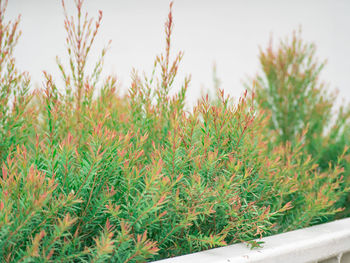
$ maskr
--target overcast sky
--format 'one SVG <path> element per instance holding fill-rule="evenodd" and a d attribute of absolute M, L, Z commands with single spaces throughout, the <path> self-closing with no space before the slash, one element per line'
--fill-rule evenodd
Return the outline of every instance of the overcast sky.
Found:
<path fill-rule="evenodd" d="M 316 43 L 318 56 L 321 60 L 327 59 L 328 63 L 322 76 L 323 80 L 330 83 L 330 88 L 339 88 L 341 97 L 350 102 L 350 1 L 346 0 L 240 0 L 209 0 L 174 0 L 174 18 L 173 51 L 183 50 L 185 54 L 179 74 L 179 82 L 187 73 L 192 75 L 188 102 L 192 103 L 199 97 L 201 88 L 212 89 L 212 63 L 216 61 L 218 74 L 224 89 L 236 97 L 244 91 L 242 82 L 259 70 L 258 52 L 260 47 L 266 47 L 272 33 L 275 40 L 289 35 L 301 25 L 304 39 Z M 134 67 L 140 71 L 150 72 L 155 56 L 164 49 L 164 24 L 168 12 L 169 0 L 86 0 L 84 6 L 90 15 L 97 16 L 98 9 L 103 11 L 102 27 L 91 55 L 92 60 L 111 38 L 112 44 L 105 62 L 105 73 L 116 74 L 124 90 L 130 85 L 130 70 Z M 7 17 L 12 18 L 21 13 L 22 19 L 20 26 L 22 34 L 15 53 L 19 68 L 30 72 L 33 82 L 41 83 L 43 69 L 52 72 L 55 76 L 59 76 L 55 62 L 56 55 L 65 58 L 65 34 L 63 26 L 63 12 L 59 0 L 9 0 Z M 66 0 L 69 12 L 74 15 L 72 0 Z"/>

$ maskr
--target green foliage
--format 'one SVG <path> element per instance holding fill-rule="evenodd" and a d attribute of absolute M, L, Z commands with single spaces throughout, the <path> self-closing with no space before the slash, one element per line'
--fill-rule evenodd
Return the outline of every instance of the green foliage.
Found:
<path fill-rule="evenodd" d="M 238 242 L 249 242 L 253 247 L 260 244 L 252 239 L 270 234 L 285 231 L 319 222 L 323 216 L 336 213 L 334 205 L 343 194 L 342 168 L 336 163 L 324 173 L 317 168 L 310 158 L 305 158 L 301 135 L 296 144 L 280 144 L 271 151 L 268 137 L 263 134 L 268 124 L 264 114 L 255 110 L 246 92 L 237 103 L 218 89 L 218 100 L 212 103 L 206 95 L 190 112 L 185 109 L 185 100 L 190 78 L 185 79 L 180 91 L 173 96 L 169 96 L 182 56 L 180 52 L 171 62 L 170 49 L 173 21 L 171 9 L 165 26 L 166 42 L 165 52 L 157 57 L 151 77 L 142 79 L 134 71 L 132 84 L 128 94 L 122 96 L 117 93 L 117 83 L 113 77 L 100 80 L 105 48 L 92 73 L 87 72 L 86 66 L 88 55 L 98 31 L 102 17 L 102 12 L 94 25 L 82 11 L 82 1 L 76 0 L 77 14 L 74 20 L 65 12 L 65 26 L 67 33 L 68 69 L 57 59 L 64 83 L 64 87 L 57 87 L 53 77 L 45 71 L 43 88 L 27 96 L 29 82 L 22 79 L 23 74 L 18 73 L 10 86 L 2 81 L 1 88 L 7 103 L 19 90 L 25 104 L 14 104 L 14 108 L 4 108 L 1 118 L 2 137 L 8 134 L 15 136 L 2 142 L 2 159 L 0 185 L 0 258 L 7 262 L 141 262 L 169 257 Z M 17 27 L 1 35 L 7 46 Z M 1 72 L 4 80 L 11 78 L 12 71 Z M 9 53 L 6 49 L 1 49 L 2 58 Z M 15 67 L 12 59 L 9 67 Z"/>
<path fill-rule="evenodd" d="M 0 159 L 2 162 L 10 150 L 15 146 L 25 142 L 25 137 L 28 128 L 24 122 L 24 119 L 31 118 L 30 111 L 27 107 L 31 97 L 28 93 L 29 83 L 29 78 L 27 74 L 21 73 L 16 69 L 13 54 L 14 49 L 20 35 L 18 28 L 20 17 L 19 17 L 13 22 L 6 23 L 4 17 L 7 4 L 5 1 L 0 1 L 0 51 L 1 55 L 0 60 L 0 81 L 1 85 L 0 90 Z"/>
<path fill-rule="evenodd" d="M 270 119 L 266 132 L 270 137 L 271 148 L 279 144 L 290 143 L 293 148 L 297 144 L 301 135 L 305 157 L 310 154 L 321 172 L 329 172 L 329 166 L 338 164 L 345 168 L 346 181 L 350 180 L 350 167 L 347 158 L 342 154 L 349 153 L 348 148 L 350 144 L 350 109 L 341 105 L 336 114 L 335 105 L 337 96 L 335 92 L 331 93 L 323 83 L 319 81 L 319 76 L 326 63 L 319 63 L 315 57 L 316 48 L 314 44 L 303 43 L 300 33 L 294 33 L 292 39 L 281 41 L 278 47 L 274 48 L 271 42 L 267 49 L 260 52 L 260 61 L 263 74 L 253 81 L 253 87 L 256 94 L 256 104 L 259 109 L 263 110 Z M 350 202 L 346 203 L 346 194 L 344 194 L 337 207 L 349 206 L 343 214 L 349 214 Z"/>

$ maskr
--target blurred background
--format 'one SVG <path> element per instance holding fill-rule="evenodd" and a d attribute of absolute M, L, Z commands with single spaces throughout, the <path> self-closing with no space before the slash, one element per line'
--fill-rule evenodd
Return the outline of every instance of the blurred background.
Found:
<path fill-rule="evenodd" d="M 291 37 L 293 30 L 297 30 L 301 25 L 303 40 L 317 44 L 317 55 L 320 60 L 327 59 L 328 63 L 322 75 L 322 79 L 329 84 L 330 88 L 339 89 L 340 97 L 350 103 L 350 1 L 346 0 L 262 0 L 231 1 L 227 0 L 175 0 L 173 8 L 174 28 L 172 39 L 172 52 L 183 50 L 185 53 L 176 84 L 178 89 L 185 75 L 191 74 L 192 78 L 187 103 L 192 104 L 201 96 L 201 90 L 213 90 L 213 63 L 216 64 L 218 77 L 224 90 L 237 98 L 244 90 L 243 83 L 259 71 L 259 47 L 264 48 L 268 45 L 271 35 L 276 45 L 280 38 Z M 112 39 L 111 47 L 106 57 L 104 74 L 112 74 L 117 76 L 121 90 L 126 91 L 130 84 L 130 75 L 132 68 L 147 74 L 151 72 L 155 56 L 162 52 L 165 46 L 164 25 L 168 12 L 170 1 L 162 0 L 127 0 L 86 0 L 84 6 L 90 16 L 98 17 L 98 9 L 103 11 L 102 25 L 90 57 L 93 62 L 107 42 Z M 63 9 L 59 0 L 8 0 L 7 19 L 14 18 L 20 13 L 22 17 L 20 27 L 22 34 L 15 52 L 18 68 L 29 71 L 34 83 L 40 85 L 42 80 L 42 71 L 46 70 L 59 79 L 58 70 L 55 61 L 56 54 L 66 62 L 65 33 L 63 25 Z M 65 0 L 69 14 L 75 15 L 74 0 Z"/>

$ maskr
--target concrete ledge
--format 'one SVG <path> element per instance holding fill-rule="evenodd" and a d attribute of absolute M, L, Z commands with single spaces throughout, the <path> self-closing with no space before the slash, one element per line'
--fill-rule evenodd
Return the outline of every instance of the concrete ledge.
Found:
<path fill-rule="evenodd" d="M 212 249 L 187 255 L 157 261 L 157 263 L 229 263 L 282 263 L 293 263 L 320 262 L 325 263 L 327 262 L 350 263 L 350 218 L 348 218 L 324 224 L 285 233 L 263 238 L 264 243 L 262 248 L 251 250 L 244 244 L 237 244 L 219 248 Z"/>

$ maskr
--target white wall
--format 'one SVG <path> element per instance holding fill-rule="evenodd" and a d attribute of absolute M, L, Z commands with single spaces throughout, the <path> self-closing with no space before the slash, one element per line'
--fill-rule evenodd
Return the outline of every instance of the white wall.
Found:
<path fill-rule="evenodd" d="M 341 97 L 350 102 L 350 1 L 346 0 L 236 0 L 174 0 L 174 15 L 175 25 L 173 37 L 173 50 L 184 50 L 185 55 L 179 77 L 181 79 L 188 73 L 192 73 L 192 82 L 189 93 L 189 102 L 193 102 L 199 95 L 201 87 L 212 88 L 212 63 L 216 61 L 219 76 L 222 81 L 222 87 L 235 96 L 239 96 L 243 90 L 242 80 L 254 75 L 258 69 L 258 47 L 267 45 L 271 32 L 275 39 L 290 35 L 293 30 L 302 25 L 304 39 L 315 42 L 318 48 L 317 54 L 320 59 L 329 59 L 322 78 L 331 84 L 331 88 L 339 88 Z M 132 67 L 149 72 L 153 64 L 154 58 L 164 46 L 163 25 L 167 16 L 169 0 L 87 0 L 85 5 L 90 15 L 97 15 L 98 8 L 103 11 L 104 16 L 95 51 L 99 49 L 112 38 L 112 45 L 105 64 L 106 73 L 116 73 L 124 89 L 130 84 L 130 72 Z M 40 83 L 42 79 L 41 71 L 45 69 L 56 74 L 55 55 L 65 56 L 64 42 L 63 15 L 59 0 L 9 0 L 7 18 L 14 17 L 19 13 L 23 14 L 21 26 L 23 33 L 15 53 L 20 68 L 30 72 L 34 81 Z M 73 13 L 72 0 L 66 0 L 69 10 Z"/>
<path fill-rule="evenodd" d="M 292 231 L 263 238 L 257 240 L 263 242 L 262 247 L 253 249 L 249 248 L 246 243 L 240 243 L 219 248 L 211 249 L 191 254 L 155 261 L 155 263 L 191 263 L 195 262 L 208 263 L 226 263 L 230 262 L 235 263 L 314 263 L 350 263 L 350 218 L 346 218 L 340 220 Z"/>

